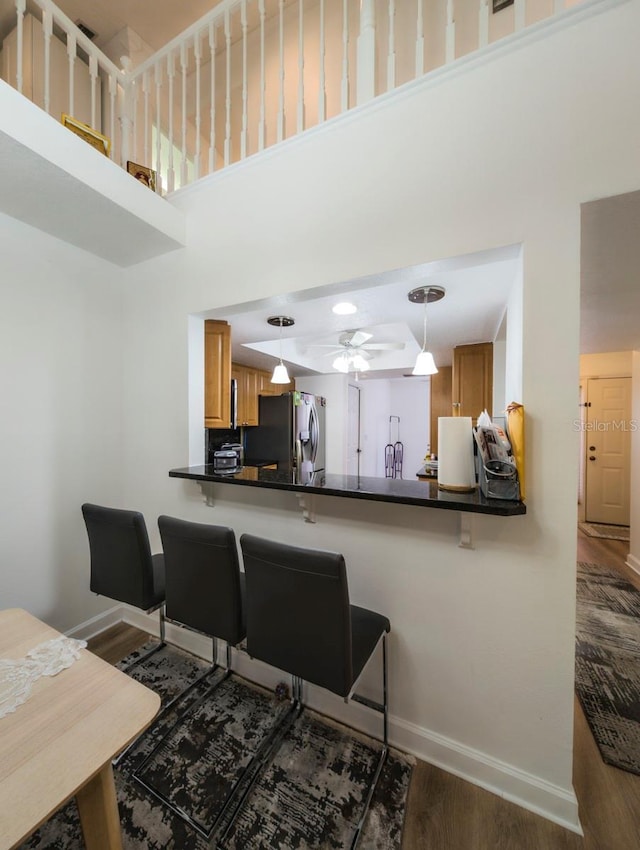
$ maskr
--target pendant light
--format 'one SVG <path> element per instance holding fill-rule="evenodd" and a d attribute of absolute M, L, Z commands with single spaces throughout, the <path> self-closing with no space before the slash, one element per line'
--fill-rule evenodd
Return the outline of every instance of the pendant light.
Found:
<path fill-rule="evenodd" d="M 292 327 L 295 323 L 293 318 L 285 316 L 272 316 L 267 319 L 268 324 L 275 326 L 280 328 L 279 341 L 279 362 L 274 368 L 270 383 L 279 384 L 286 384 L 290 383 L 290 378 L 287 369 L 282 360 L 282 327 Z"/>
<path fill-rule="evenodd" d="M 427 303 L 435 302 L 442 299 L 445 294 L 444 288 L 437 286 L 430 286 L 428 287 L 421 287 L 411 290 L 408 294 L 408 299 L 413 303 L 420 303 L 424 305 L 423 324 L 423 340 L 422 349 L 418 355 L 416 361 L 412 374 L 416 376 L 432 375 L 438 372 L 432 353 L 427 350 L 426 328 L 427 318 Z"/>

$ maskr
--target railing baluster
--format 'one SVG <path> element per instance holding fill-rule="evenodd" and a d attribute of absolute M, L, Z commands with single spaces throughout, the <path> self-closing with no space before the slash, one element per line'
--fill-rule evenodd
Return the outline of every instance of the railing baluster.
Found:
<path fill-rule="evenodd" d="M 26 9 L 26 0 L 16 0 L 17 28 L 16 74 L 16 88 L 19 93 L 23 92 L 24 77 L 23 70 L 23 53 L 24 31 L 24 17 Z"/>
<path fill-rule="evenodd" d="M 375 66 L 376 62 L 375 25 L 375 0 L 361 0 L 360 13 L 360 29 L 357 41 L 357 103 L 361 104 L 370 100 L 375 96 Z"/>
<path fill-rule="evenodd" d="M 525 19 L 526 15 L 525 8 L 525 0 L 515 0 L 514 9 L 514 30 L 517 32 L 524 28 L 526 23 Z"/>
<path fill-rule="evenodd" d="M 447 0 L 447 18 L 445 38 L 446 38 L 445 49 L 445 62 L 448 63 L 454 61 L 455 57 L 455 29 L 454 6 L 453 0 Z"/>
<path fill-rule="evenodd" d="M 226 76 L 225 129 L 224 156 L 224 163 L 226 167 L 230 161 L 231 129 L 231 38 L 230 15 L 228 7 L 225 11 L 224 25 L 225 31 L 226 57 Z"/>
<path fill-rule="evenodd" d="M 282 141 L 284 137 L 284 84 L 285 80 L 284 59 L 284 0 L 279 0 L 279 103 L 277 121 L 277 142 Z"/>
<path fill-rule="evenodd" d="M 241 145 L 240 158 L 244 159 L 247 153 L 248 113 L 247 115 L 248 101 L 247 57 L 247 25 L 246 0 L 242 0 L 241 5 L 242 50 L 242 116 Z"/>
<path fill-rule="evenodd" d="M 110 73 L 108 86 L 110 99 L 110 129 L 111 151 L 111 157 L 116 161 L 114 154 L 115 140 L 115 128 L 116 106 L 117 82 L 116 76 Z"/>
<path fill-rule="evenodd" d="M 478 46 L 481 47 L 487 46 L 489 42 L 489 0 L 480 0 L 479 11 L 479 42 Z"/>
<path fill-rule="evenodd" d="M 209 174 L 215 170 L 215 104 L 216 82 L 215 56 L 216 46 L 216 29 L 215 24 L 212 20 L 209 25 L 210 70 L 210 87 L 211 91 L 210 102 L 210 133 L 209 156 Z"/>
<path fill-rule="evenodd" d="M 265 69 L 265 7 L 264 0 L 259 0 L 258 4 L 260 20 L 260 112 L 258 132 L 258 149 L 263 151 L 265 144 L 265 106 L 266 92 Z"/>
<path fill-rule="evenodd" d="M 139 91 L 138 79 L 133 79 L 128 85 L 130 92 L 131 137 L 131 147 L 128 158 L 132 159 L 137 162 L 143 162 L 143 158 L 138 148 L 138 113 Z M 126 96 L 124 102 L 126 105 Z"/>
<path fill-rule="evenodd" d="M 423 0 L 417 0 L 417 12 L 416 39 L 415 74 L 417 78 L 423 75 L 424 71 L 424 17 Z"/>
<path fill-rule="evenodd" d="M 89 59 L 90 82 L 91 112 L 91 126 L 95 129 L 100 129 L 97 124 L 97 98 L 98 62 L 97 57 L 92 54 Z"/>
<path fill-rule="evenodd" d="M 68 60 L 69 90 L 69 105 L 68 114 L 72 116 L 74 115 L 74 89 L 75 75 L 74 68 L 76 57 L 76 40 L 75 35 L 67 32 L 66 40 Z"/>
<path fill-rule="evenodd" d="M 195 127 L 196 131 L 195 148 L 194 176 L 194 180 L 199 179 L 200 173 L 201 141 L 201 62 L 202 55 L 201 50 L 201 42 L 202 32 L 197 32 L 194 37 L 194 56 L 196 67 L 195 75 L 196 79 L 196 104 Z"/>
<path fill-rule="evenodd" d="M 180 50 L 180 59 L 182 80 L 181 141 L 181 166 L 180 170 L 181 186 L 185 185 L 187 181 L 187 69 L 187 50 L 188 48 L 187 43 L 182 43 Z"/>
<path fill-rule="evenodd" d="M 349 33 L 348 8 L 348 0 L 343 0 L 342 44 L 343 42 L 342 63 L 341 100 L 341 111 L 344 112 L 348 110 L 349 106 Z"/>
<path fill-rule="evenodd" d="M 175 67 L 175 57 L 172 50 L 167 57 L 167 73 L 169 85 L 168 124 L 168 160 L 167 183 L 167 191 L 172 192 L 175 187 L 174 148 L 174 89 Z"/>
<path fill-rule="evenodd" d="M 304 0 L 298 0 L 299 10 L 298 43 L 298 87 L 297 110 L 297 132 L 304 130 L 305 118 L 304 93 Z"/>
<path fill-rule="evenodd" d="M 162 65 L 158 60 L 154 67 L 154 77 L 156 93 L 156 171 L 158 184 L 162 184 L 162 179 L 161 175 L 162 169 L 161 127 L 161 98 L 162 76 Z"/>
<path fill-rule="evenodd" d="M 43 10 L 43 26 L 44 48 L 44 110 L 50 115 L 50 94 L 51 72 L 50 54 L 51 40 L 53 29 L 53 19 L 51 10 L 47 8 Z"/>
<path fill-rule="evenodd" d="M 387 91 L 392 91 L 395 87 L 395 0 L 388 0 L 388 10 L 389 24 L 388 45 L 387 74 Z"/>
<path fill-rule="evenodd" d="M 320 0 L 319 10 L 320 20 L 319 42 L 320 46 L 319 65 L 319 93 L 318 116 L 318 123 L 322 123 L 325 119 L 326 115 L 326 91 L 325 68 L 325 23 L 324 0 Z"/>
<path fill-rule="evenodd" d="M 144 115 L 143 162 L 151 167 L 151 146 L 149 116 L 149 103 L 150 97 L 149 74 L 147 70 L 144 70 L 142 78 L 142 86 L 144 110 Z"/>

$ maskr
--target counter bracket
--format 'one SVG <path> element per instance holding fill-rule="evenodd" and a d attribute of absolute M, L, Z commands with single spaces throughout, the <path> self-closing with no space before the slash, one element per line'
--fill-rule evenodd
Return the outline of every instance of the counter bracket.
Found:
<path fill-rule="evenodd" d="M 202 481 L 198 481 L 205 503 L 209 506 L 214 506 L 215 502 L 213 495 L 213 486 L 210 482 Z"/>
<path fill-rule="evenodd" d="M 312 523 L 316 523 L 316 501 L 314 495 L 311 494 L 297 493 L 300 508 L 301 508 L 305 522 Z"/>
<path fill-rule="evenodd" d="M 459 548 L 474 549 L 473 538 L 473 514 L 469 512 L 464 512 L 459 512 L 460 524 L 460 533 Z"/>

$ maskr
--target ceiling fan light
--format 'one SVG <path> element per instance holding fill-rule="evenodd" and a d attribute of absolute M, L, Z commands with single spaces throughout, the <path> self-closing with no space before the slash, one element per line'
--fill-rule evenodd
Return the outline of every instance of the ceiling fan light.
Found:
<path fill-rule="evenodd" d="M 286 366 L 281 362 L 275 366 L 271 379 L 271 383 L 278 384 L 288 384 L 290 381 L 289 375 Z"/>
<path fill-rule="evenodd" d="M 346 354 L 342 353 L 336 357 L 332 364 L 333 368 L 342 373 L 348 373 L 349 369 L 349 359 Z"/>
<path fill-rule="evenodd" d="M 418 354 L 412 374 L 415 375 L 431 375 L 436 374 L 438 370 L 435 364 L 433 356 L 431 352 L 423 350 Z"/>
<path fill-rule="evenodd" d="M 352 358 L 352 364 L 353 368 L 357 371 L 366 371 L 370 369 L 370 366 L 367 360 L 360 354 L 355 354 Z"/>

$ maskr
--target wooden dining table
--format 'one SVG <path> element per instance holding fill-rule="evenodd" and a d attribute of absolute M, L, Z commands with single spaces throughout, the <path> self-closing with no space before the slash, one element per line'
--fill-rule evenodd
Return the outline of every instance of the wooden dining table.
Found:
<path fill-rule="evenodd" d="M 159 695 L 84 649 L 80 649 L 80 658 L 54 676 L 44 676 L 35 681 L 31 694 L 15 711 L 0 718 L 0 850 L 9 850 L 18 846 L 62 805 L 75 796 L 86 847 L 90 850 L 122 850 L 121 832 L 111 760 L 149 725 L 159 710 Z M 60 637 L 60 633 L 21 609 L 0 610 L 0 659 L 20 659 L 43 642 Z"/>

